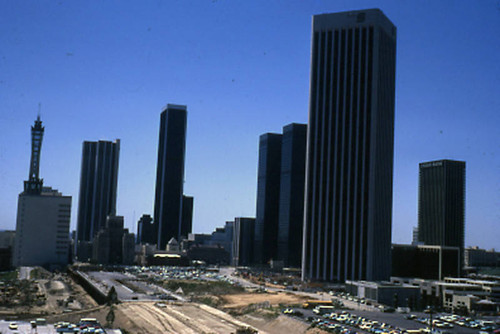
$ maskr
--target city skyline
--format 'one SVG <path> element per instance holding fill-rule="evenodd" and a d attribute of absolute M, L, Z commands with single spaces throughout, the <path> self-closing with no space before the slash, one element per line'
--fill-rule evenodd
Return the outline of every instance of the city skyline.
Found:
<path fill-rule="evenodd" d="M 500 219 L 499 138 L 496 126 L 500 121 L 497 92 L 499 72 L 496 56 L 500 51 L 499 23 L 500 11 L 496 2 L 485 2 L 480 5 L 449 1 L 426 5 L 386 3 L 382 6 L 371 1 L 306 4 L 292 1 L 286 11 L 278 4 L 234 4 L 221 1 L 213 3 L 198 2 L 196 6 L 182 6 L 176 3 L 135 5 L 124 5 L 118 13 L 111 15 L 117 3 L 103 3 L 96 6 L 65 3 L 34 4 L 22 2 L 1 4 L 6 19 L 0 25 L 8 33 L 2 34 L 0 94 L 0 175 L 5 184 L 0 196 L 0 229 L 15 229 L 17 195 L 28 171 L 30 146 L 27 127 L 36 116 L 38 103 L 42 103 L 41 118 L 49 131 L 44 138 L 44 158 L 40 167 L 45 182 L 78 200 L 81 142 L 87 138 L 104 139 L 122 138 L 117 211 L 125 216 L 125 225 L 135 232 L 139 216 L 153 211 L 157 145 L 158 114 L 166 103 L 188 104 L 190 134 L 187 138 L 185 192 L 196 198 L 192 231 L 208 232 L 235 216 L 254 216 L 257 179 L 258 138 L 261 133 L 279 131 L 283 123 L 306 122 L 309 96 L 310 28 L 313 14 L 378 7 L 398 26 L 393 221 L 392 242 L 411 242 L 411 229 L 417 225 L 418 164 L 423 161 L 453 159 L 467 161 L 465 246 L 499 247 L 498 223 Z M 160 18 L 171 11 L 176 13 L 173 24 L 165 24 Z M 76 229 L 76 205 L 72 206 L 71 230 Z"/>

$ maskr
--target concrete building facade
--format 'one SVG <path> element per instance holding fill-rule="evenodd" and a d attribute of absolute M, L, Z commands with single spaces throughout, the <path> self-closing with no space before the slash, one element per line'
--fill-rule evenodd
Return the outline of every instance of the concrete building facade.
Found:
<path fill-rule="evenodd" d="M 18 200 L 18 206 L 16 230 L 15 244 L 13 256 L 13 264 L 15 267 L 22 266 L 41 266 L 45 267 L 58 266 L 63 266 L 69 263 L 69 253 L 70 241 L 69 236 L 71 208 L 71 196 L 64 196 L 59 192 L 48 187 L 43 187 L 40 195 L 34 194 L 20 193 Z"/>
<path fill-rule="evenodd" d="M 494 249 L 489 250 L 481 249 L 476 246 L 472 247 L 465 248 L 464 255 L 464 262 L 465 266 L 470 267 L 500 267 L 500 253 Z"/>
<path fill-rule="evenodd" d="M 59 192 L 49 187 L 43 187 L 43 181 L 39 176 L 41 148 L 44 130 L 39 115 L 31 129 L 32 143 L 29 178 L 24 183 L 24 191 L 19 195 L 15 237 L 14 242 L 14 249 L 12 257 L 13 266 L 43 266 L 47 268 L 66 265 L 69 261 L 70 233 L 71 196 L 64 196 Z"/>

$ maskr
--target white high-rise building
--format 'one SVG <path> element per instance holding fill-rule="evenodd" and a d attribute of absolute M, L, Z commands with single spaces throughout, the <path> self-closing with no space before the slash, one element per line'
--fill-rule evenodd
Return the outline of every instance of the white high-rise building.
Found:
<path fill-rule="evenodd" d="M 22 266 L 44 266 L 49 267 L 55 265 L 65 265 L 68 263 L 70 242 L 69 238 L 71 203 L 71 196 L 64 196 L 59 192 L 48 187 L 43 187 L 40 194 L 29 194 L 24 192 L 19 195 L 15 245 L 13 257 L 13 264 L 15 267 Z"/>
<path fill-rule="evenodd" d="M 39 171 L 41 151 L 41 147 L 44 131 L 39 115 L 34 125 L 31 129 L 32 137 L 32 146 L 29 178 L 24 183 L 24 191 L 19 195 L 13 262 L 14 267 L 23 266 L 39 266 L 50 267 L 67 264 L 69 260 L 69 236 L 71 205 L 71 196 L 64 196 L 59 192 L 49 187 L 43 187 L 43 180 L 39 176 Z"/>

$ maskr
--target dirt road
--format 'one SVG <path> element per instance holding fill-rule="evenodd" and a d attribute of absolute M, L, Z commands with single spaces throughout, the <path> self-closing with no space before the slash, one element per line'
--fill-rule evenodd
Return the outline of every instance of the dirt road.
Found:
<path fill-rule="evenodd" d="M 141 334 L 171 333 L 182 334 L 194 334 L 209 333 L 226 334 L 235 333 L 237 328 L 250 326 L 223 312 L 205 305 L 192 303 L 184 304 L 169 304 L 164 307 L 157 307 L 154 303 L 140 302 L 135 303 L 130 302 L 118 305 L 115 312 L 116 316 L 114 327 L 123 328 L 130 332 Z M 265 333 L 260 330 L 259 333 Z"/>
<path fill-rule="evenodd" d="M 282 304 L 302 304 L 307 298 L 288 293 L 250 293 L 246 294 L 225 295 L 221 297 L 225 302 L 224 308 L 229 309 L 246 307 L 252 304 L 256 304 L 260 303 L 269 302 L 270 305 L 275 306 Z"/>

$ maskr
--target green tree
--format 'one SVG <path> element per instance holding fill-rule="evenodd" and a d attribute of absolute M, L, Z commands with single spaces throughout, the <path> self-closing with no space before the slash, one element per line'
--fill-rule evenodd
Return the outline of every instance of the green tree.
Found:
<path fill-rule="evenodd" d="M 106 316 L 107 326 L 108 328 L 112 328 L 113 327 L 113 323 L 115 319 L 114 308 L 113 304 L 112 306 L 111 304 L 108 314 Z"/>
<path fill-rule="evenodd" d="M 112 286 L 107 295 L 107 299 L 108 305 L 116 304 L 118 301 L 117 293 L 114 286 Z"/>

